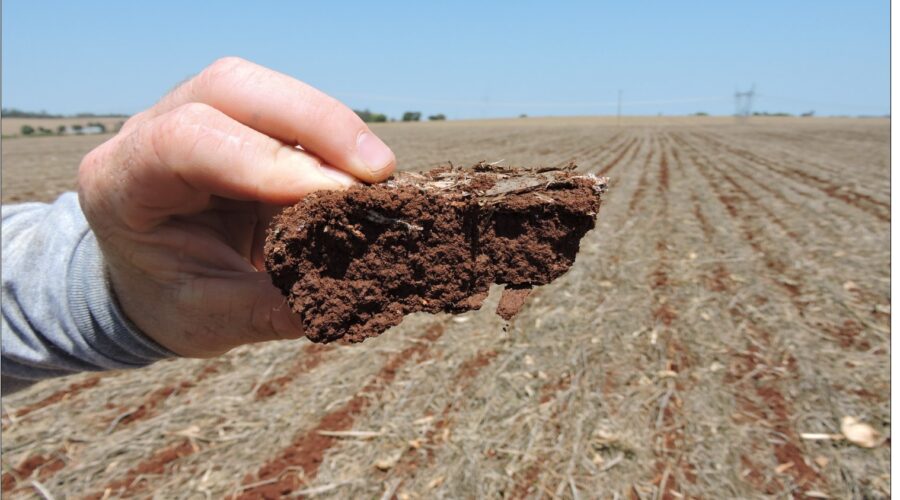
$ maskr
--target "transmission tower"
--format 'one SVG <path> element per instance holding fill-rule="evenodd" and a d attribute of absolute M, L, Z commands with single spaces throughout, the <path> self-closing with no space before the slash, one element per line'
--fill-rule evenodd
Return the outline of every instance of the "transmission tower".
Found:
<path fill-rule="evenodd" d="M 748 117 L 752 114 L 752 107 L 755 94 L 755 84 L 751 86 L 749 91 L 742 92 L 738 91 L 735 92 L 735 116 L 740 120 L 746 119 Z"/>

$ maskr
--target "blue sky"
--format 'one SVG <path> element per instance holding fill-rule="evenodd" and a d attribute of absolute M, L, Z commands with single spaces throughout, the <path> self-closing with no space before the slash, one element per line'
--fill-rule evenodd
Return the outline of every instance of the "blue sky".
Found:
<path fill-rule="evenodd" d="M 798 112 L 814 110 L 819 114 L 886 114 L 890 109 L 889 1 L 692 1 L 500 2 L 440 2 L 116 1 L 55 1 L 3 0 L 2 5 L 2 106 L 61 113 L 88 111 L 134 113 L 151 105 L 164 93 L 220 56 L 238 55 L 302 79 L 357 108 L 368 108 L 398 117 L 405 109 L 444 114 L 453 119 L 503 116 L 616 114 L 617 91 L 623 90 L 623 114 L 733 113 L 735 90 L 757 85 L 756 110 Z"/>

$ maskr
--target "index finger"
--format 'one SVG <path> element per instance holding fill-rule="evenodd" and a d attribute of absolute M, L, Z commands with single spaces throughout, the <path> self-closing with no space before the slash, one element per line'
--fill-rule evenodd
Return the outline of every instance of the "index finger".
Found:
<path fill-rule="evenodd" d="M 352 110 L 337 100 L 302 82 L 283 74 L 239 58 L 229 57 L 217 61 L 190 80 L 174 90 L 147 112 L 149 119 L 192 102 L 202 103 L 215 108 L 241 123 L 288 144 L 299 145 L 332 165 L 368 182 L 376 182 L 387 178 L 394 170 L 396 161 L 393 153 Z"/>

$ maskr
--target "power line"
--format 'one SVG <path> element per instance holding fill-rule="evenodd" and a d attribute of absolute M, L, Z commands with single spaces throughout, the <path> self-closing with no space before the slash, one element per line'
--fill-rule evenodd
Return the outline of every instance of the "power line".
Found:
<path fill-rule="evenodd" d="M 737 91 L 731 96 L 717 96 L 638 100 L 623 101 L 624 91 L 618 90 L 617 99 L 609 101 L 547 101 L 543 100 L 527 101 L 497 101 L 486 97 L 480 100 L 419 98 L 391 95 L 368 94 L 349 92 L 329 92 L 334 96 L 343 99 L 355 99 L 365 101 L 398 103 L 411 106 L 468 106 L 483 110 L 489 108 L 602 108 L 615 109 L 618 117 L 625 107 L 634 107 L 696 103 L 713 103 L 731 100 L 735 103 L 735 116 L 742 117 L 751 116 L 755 107 L 762 101 L 769 102 L 770 100 L 822 106 L 838 106 L 852 108 L 880 109 L 881 106 L 810 100 L 764 94 L 757 92 L 754 85 L 747 91 Z"/>
<path fill-rule="evenodd" d="M 394 102 L 412 105 L 449 105 L 472 106 L 507 107 L 607 107 L 653 105 L 687 103 L 713 102 L 726 101 L 729 97 L 697 97 L 670 99 L 642 100 L 628 101 L 523 101 L 486 101 L 442 99 L 427 99 L 396 96 L 379 95 L 337 92 L 329 92 L 335 97 L 367 100 L 371 101 Z"/>

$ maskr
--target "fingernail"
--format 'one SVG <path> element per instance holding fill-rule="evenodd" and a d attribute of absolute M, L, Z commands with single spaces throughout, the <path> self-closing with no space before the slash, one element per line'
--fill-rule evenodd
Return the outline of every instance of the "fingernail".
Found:
<path fill-rule="evenodd" d="M 389 167 L 394 161 L 394 154 L 379 138 L 370 132 L 363 132 L 358 136 L 357 144 L 358 154 L 371 173 L 375 174 Z"/>
<path fill-rule="evenodd" d="M 349 187 L 358 184 L 358 180 L 352 176 L 343 171 L 327 165 L 319 165 L 319 169 L 324 175 L 345 187 Z"/>

